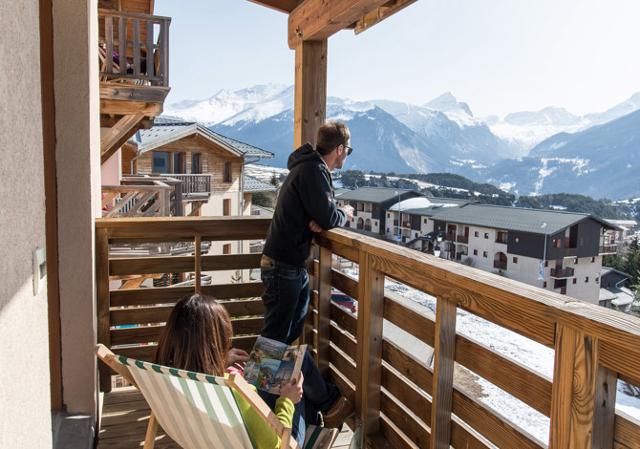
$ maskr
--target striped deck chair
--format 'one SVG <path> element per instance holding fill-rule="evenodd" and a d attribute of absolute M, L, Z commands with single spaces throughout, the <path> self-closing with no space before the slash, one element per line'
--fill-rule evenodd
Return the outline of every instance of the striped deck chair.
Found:
<path fill-rule="evenodd" d="M 97 345 L 96 352 L 98 357 L 114 370 L 139 388 L 149 405 L 152 412 L 145 439 L 144 449 L 153 449 L 158 422 L 168 436 L 185 449 L 254 449 L 246 429 L 232 390 L 238 393 L 251 405 L 281 439 L 281 449 L 299 449 L 299 445 L 291 436 L 291 429 L 284 427 L 266 404 L 241 376 L 218 377 L 176 369 L 116 355 L 102 345 Z"/>

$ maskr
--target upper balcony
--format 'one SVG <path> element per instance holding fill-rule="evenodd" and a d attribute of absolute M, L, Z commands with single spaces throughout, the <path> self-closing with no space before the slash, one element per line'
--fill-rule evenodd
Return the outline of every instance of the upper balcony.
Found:
<path fill-rule="evenodd" d="M 562 268 L 551 268 L 550 273 L 550 278 L 561 279 L 574 277 L 575 273 L 575 272 L 574 268 L 569 267 L 566 267 Z"/>
<path fill-rule="evenodd" d="M 341 229 L 324 232 L 316 237 L 316 257 L 310 266 L 312 299 L 303 341 L 311 346 L 320 367 L 355 404 L 357 421 L 363 423 L 365 447 L 426 448 L 543 448 L 596 447 L 640 447 L 640 423 L 615 409 L 617 380 L 640 386 L 640 319 L 623 314 L 356 233 Z M 98 286 L 98 339 L 117 353 L 146 360 L 152 359 L 158 338 L 173 305 L 181 296 L 197 291 L 217 297 L 231 314 L 234 331 L 233 346 L 250 349 L 263 324 L 262 283 L 249 280 L 205 286 L 200 280 L 203 272 L 258 269 L 260 254 L 204 254 L 201 242 L 264 239 L 270 221 L 264 218 L 230 218 L 178 217 L 169 219 L 156 218 L 100 219 L 96 225 L 96 275 Z M 465 314 L 483 322 L 483 333 L 497 328 L 518 334 L 556 359 L 551 373 L 544 374 L 482 340 L 483 335 L 472 335 L 465 331 Z M 469 378 L 482 379 L 548 424 L 548 435 L 534 435 L 505 412 L 494 409 L 469 387 Z M 128 439 L 132 447 L 144 440 L 145 413 L 125 410 L 107 395 L 104 402 L 117 411 L 117 425 L 103 427 L 100 449 L 107 449 L 109 442 Z M 113 257 L 109 248 L 122 243 L 193 242 L 192 255 L 152 257 Z M 196 286 L 115 288 L 117 279 L 154 273 L 195 273 Z M 359 301 L 356 314 L 331 301 L 332 287 Z M 396 292 L 407 291 L 432 305 L 435 313 Z M 101 366 L 102 391 L 111 390 L 111 374 Z M 336 269 L 335 258 L 355 264 L 351 271 Z"/>
<path fill-rule="evenodd" d="M 617 245 L 615 244 L 601 244 L 599 248 L 599 255 L 607 255 L 616 254 L 617 252 Z"/>
<path fill-rule="evenodd" d="M 456 239 L 458 243 L 468 244 L 469 238 L 469 236 L 467 235 L 457 235 Z"/>

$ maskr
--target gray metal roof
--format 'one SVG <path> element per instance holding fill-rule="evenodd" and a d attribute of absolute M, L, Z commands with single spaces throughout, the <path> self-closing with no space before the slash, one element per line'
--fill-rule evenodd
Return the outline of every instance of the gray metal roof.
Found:
<path fill-rule="evenodd" d="M 131 140 L 138 145 L 138 152 L 143 153 L 194 134 L 198 134 L 223 147 L 237 156 L 254 157 L 268 159 L 273 158 L 274 154 L 254 146 L 220 134 L 215 132 L 196 122 L 185 122 L 156 119 L 154 126 L 149 129 L 144 129 L 137 132 Z"/>
<path fill-rule="evenodd" d="M 610 224 L 600 218 L 587 214 L 547 210 L 520 208 L 480 204 L 470 204 L 459 207 L 442 209 L 432 215 L 432 219 L 456 223 L 480 226 L 491 228 L 550 235 L 554 234 L 585 219 L 592 219 L 600 223 L 606 228 L 613 228 Z"/>
<path fill-rule="evenodd" d="M 408 193 L 414 193 L 417 197 L 420 193 L 407 189 L 400 189 L 376 187 L 361 187 L 355 190 L 350 190 L 335 196 L 341 200 L 358 201 L 376 203 L 381 203 L 396 198 L 400 195 Z"/>
<path fill-rule="evenodd" d="M 430 217 L 439 212 L 443 210 L 443 206 L 435 206 L 420 208 L 402 209 L 400 212 L 403 214 L 414 215 L 425 216 Z"/>
<path fill-rule="evenodd" d="M 243 177 L 243 188 L 244 192 L 254 192 L 275 191 L 276 187 L 271 184 L 265 183 L 254 177 L 245 174 Z"/>

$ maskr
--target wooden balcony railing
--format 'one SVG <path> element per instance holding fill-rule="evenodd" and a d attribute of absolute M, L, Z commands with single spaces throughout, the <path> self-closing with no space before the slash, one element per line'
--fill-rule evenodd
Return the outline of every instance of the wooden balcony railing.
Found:
<path fill-rule="evenodd" d="M 617 252 L 617 245 L 615 244 L 604 244 L 606 245 L 601 245 L 599 248 L 599 253 L 600 255 L 607 254 L 616 254 Z"/>
<path fill-rule="evenodd" d="M 173 189 L 171 186 L 156 180 L 153 185 L 132 185 L 102 186 L 102 206 L 103 216 L 111 218 L 115 217 L 134 216 L 170 216 L 170 200 Z"/>
<path fill-rule="evenodd" d="M 575 277 L 574 276 L 575 272 L 574 268 L 569 267 L 566 267 L 562 268 L 551 268 L 550 273 L 550 277 L 558 279 Z"/>
<path fill-rule="evenodd" d="M 126 79 L 144 82 L 154 86 L 169 86 L 169 32 L 170 18 L 145 14 L 131 13 L 101 9 L 98 14 L 100 31 L 100 74 L 102 80 L 121 80 Z"/>
<path fill-rule="evenodd" d="M 167 176 L 182 181 L 182 192 L 184 196 L 206 195 L 210 195 L 212 190 L 212 175 L 208 174 L 164 174 L 161 176 Z"/>
<path fill-rule="evenodd" d="M 456 239 L 458 243 L 461 243 L 468 244 L 469 238 L 467 235 L 457 235 Z"/>
<path fill-rule="evenodd" d="M 640 319 L 586 303 L 343 229 L 324 232 L 316 237 L 317 256 L 312 265 L 312 301 L 303 340 L 312 347 L 321 371 L 330 375 L 357 407 L 356 421 L 362 423 L 365 442 L 373 447 L 422 448 L 540 448 L 640 447 L 640 423 L 615 411 L 617 379 L 640 386 Z M 101 219 L 96 222 L 99 340 L 122 354 L 149 360 L 164 322 L 177 298 L 194 291 L 193 287 L 109 290 L 109 277 L 142 273 L 193 272 L 258 268 L 259 255 L 200 255 L 176 257 L 110 259 L 109 242 L 263 239 L 270 221 L 261 218 L 218 218 L 136 219 Z M 555 350 L 555 365 L 552 380 L 483 344 L 456 332 L 459 308 Z M 480 401 L 453 377 L 462 366 L 550 419 L 550 441 L 541 441 Z M 259 297 L 263 286 L 258 282 L 194 287 L 220 298 L 232 317 L 236 336 L 233 344 L 249 349 L 261 327 L 263 308 Z M 435 316 L 417 311 L 384 287 L 387 277 L 435 298 Z M 404 346 L 382 331 L 384 322 L 395 325 L 434 350 L 433 364 L 412 347 Z M 352 313 L 330 301 L 333 287 L 358 301 L 358 312 Z M 358 264 L 357 278 L 333 268 L 334 254 Z M 108 388 L 109 372 L 101 371 L 102 388 Z"/>

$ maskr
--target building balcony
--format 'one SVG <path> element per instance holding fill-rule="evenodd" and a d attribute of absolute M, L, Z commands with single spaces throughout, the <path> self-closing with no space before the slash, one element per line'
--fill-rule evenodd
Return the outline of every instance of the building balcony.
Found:
<path fill-rule="evenodd" d="M 608 244 L 604 245 L 599 246 L 599 255 L 606 255 L 617 254 L 617 245 L 615 244 Z"/>
<path fill-rule="evenodd" d="M 468 236 L 464 235 L 457 235 L 456 240 L 459 243 L 468 244 L 469 238 Z"/>
<path fill-rule="evenodd" d="M 207 199 L 212 193 L 212 174 L 164 174 L 163 176 L 174 178 L 182 182 L 182 193 L 185 199 L 199 199 L 197 200 Z"/>
<path fill-rule="evenodd" d="M 609 447 L 640 447 L 640 423 L 608 406 L 603 408 L 600 403 L 615 404 L 617 378 L 640 386 L 640 319 L 586 303 L 568 303 L 564 296 L 425 254 L 341 228 L 317 234 L 318 257 L 309 265 L 312 292 L 309 314 L 302 338 L 314 354 L 320 368 L 356 406 L 357 421 L 363 423 L 365 447 L 479 447 L 526 448 L 563 447 L 558 441 L 606 441 Z M 173 218 L 98 219 L 96 223 L 96 279 L 98 287 L 98 340 L 119 354 L 144 360 L 152 360 L 163 324 L 178 298 L 196 291 L 215 296 L 230 313 L 234 331 L 233 346 L 250 350 L 263 324 L 262 283 L 250 281 L 201 285 L 201 272 L 258 269 L 261 254 L 207 255 L 196 244 L 194 254 L 162 257 L 112 257 L 109 246 L 142 242 L 264 240 L 270 220 L 257 217 L 179 217 Z M 459 308 L 541 344 L 556 354 L 554 373 L 552 378 L 458 332 L 463 324 L 455 320 Z M 105 394 L 103 415 L 114 420 L 103 420 L 99 449 L 142 446 L 148 412 L 140 395 L 136 408 L 122 406 L 126 390 L 112 387 L 112 373 L 100 364 L 100 385 Z M 550 441 L 540 441 L 498 410 L 480 402 L 460 380 L 457 363 L 550 419 Z M 115 289 L 113 279 L 154 273 L 193 273 L 196 286 Z M 387 288 L 399 281 L 435 303 L 436 312 L 417 310 L 414 302 Z M 332 287 L 363 304 L 354 314 L 332 301 Z M 420 348 L 382 330 L 392 323 L 420 341 Z M 333 255 L 360 265 L 357 275 L 334 268 Z M 425 354 L 433 348 L 433 364 L 427 364 Z M 173 447 L 165 437 L 161 447 Z M 601 379 L 582 385 L 583 379 Z M 601 350 L 590 352 L 596 343 Z"/>
<path fill-rule="evenodd" d="M 568 267 L 564 267 L 566 268 L 551 268 L 550 273 L 550 277 L 556 279 L 562 279 L 574 277 L 574 268 Z"/>

